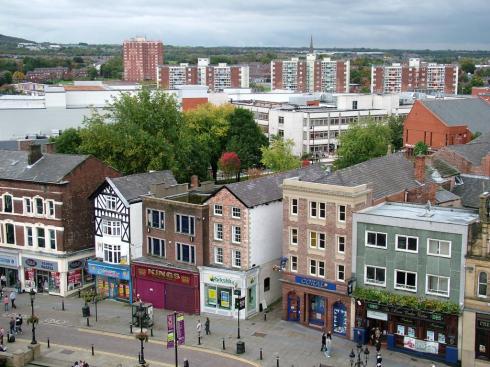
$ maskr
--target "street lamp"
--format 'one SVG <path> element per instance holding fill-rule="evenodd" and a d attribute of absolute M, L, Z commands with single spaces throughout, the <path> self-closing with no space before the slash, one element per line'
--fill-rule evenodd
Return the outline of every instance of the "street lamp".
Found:
<path fill-rule="evenodd" d="M 350 366 L 353 367 L 367 367 L 368 365 L 369 349 L 368 351 L 367 345 L 363 351 L 363 345 L 359 342 L 357 345 L 357 360 L 356 358 L 356 354 L 352 348 L 350 355 L 349 353 L 350 362 Z M 364 354 L 364 360 L 363 362 L 361 355 Z"/>
<path fill-rule="evenodd" d="M 32 339 L 31 344 L 37 344 L 36 338 L 35 335 L 35 324 L 36 324 L 38 320 L 36 316 L 34 314 L 34 302 L 36 294 L 36 292 L 31 288 L 30 293 L 29 291 L 31 306 L 31 318 L 27 320 L 29 324 L 29 321 L 32 325 Z"/>
<path fill-rule="evenodd" d="M 148 341 L 148 336 L 146 331 L 143 331 L 143 320 L 146 315 L 145 308 L 144 309 L 143 304 L 140 300 L 139 304 L 138 309 L 136 313 L 139 321 L 140 327 L 140 333 L 137 334 L 136 337 L 141 343 L 141 347 L 140 351 L 139 362 L 142 366 L 146 365 L 146 362 L 144 358 L 144 348 L 143 343 L 144 341 Z"/>

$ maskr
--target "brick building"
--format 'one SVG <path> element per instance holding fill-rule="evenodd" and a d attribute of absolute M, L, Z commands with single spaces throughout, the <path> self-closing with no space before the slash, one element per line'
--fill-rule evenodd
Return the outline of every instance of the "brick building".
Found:
<path fill-rule="evenodd" d="M 67 67 L 63 67 L 58 67 L 37 68 L 31 71 L 27 71 L 25 78 L 27 81 L 39 83 L 50 81 L 54 81 L 66 79 L 72 76 L 72 75 Z"/>
<path fill-rule="evenodd" d="M 490 87 L 472 87 L 472 91 L 471 94 L 472 96 L 476 96 L 490 103 Z"/>
<path fill-rule="evenodd" d="M 404 123 L 404 127 L 403 136 L 405 147 L 412 148 L 417 142 L 421 141 L 428 145 L 430 149 L 438 149 L 444 146 L 458 144 L 465 144 L 469 142 L 475 133 L 485 133 L 490 132 L 490 104 L 480 99 L 472 98 L 461 98 L 463 99 L 441 100 L 437 99 L 433 100 L 420 100 L 416 101 Z"/>
<path fill-rule="evenodd" d="M 397 93 L 411 91 L 417 91 L 431 93 L 457 94 L 458 84 L 458 65 L 453 65 L 430 63 L 421 62 L 420 59 L 413 58 L 409 60 L 409 64 L 394 63 L 391 65 L 373 65 L 371 69 L 371 93 Z"/>
<path fill-rule="evenodd" d="M 92 277 L 87 271 L 87 259 L 93 256 L 93 230 L 94 226 L 93 205 L 89 199 L 90 195 L 105 178 L 119 176 L 118 172 L 93 157 L 84 155 L 43 154 L 39 145 L 31 145 L 29 151 L 0 151 L 0 170 L 0 232 L 2 273 L 7 275 L 8 283 L 12 286 L 18 279 L 22 288 L 28 291 L 32 288 L 38 291 L 65 296 L 93 281 Z"/>
<path fill-rule="evenodd" d="M 157 81 L 157 66 L 163 64 L 164 52 L 162 41 L 148 41 L 144 38 L 138 37 L 123 42 L 123 55 L 124 81 L 139 82 L 147 80 L 152 81 Z"/>

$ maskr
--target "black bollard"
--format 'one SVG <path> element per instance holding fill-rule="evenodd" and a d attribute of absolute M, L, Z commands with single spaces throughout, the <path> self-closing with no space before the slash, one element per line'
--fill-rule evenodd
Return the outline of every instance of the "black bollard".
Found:
<path fill-rule="evenodd" d="M 184 359 L 184 362 L 183 367 L 189 367 L 189 361 L 186 359 Z"/>
<path fill-rule="evenodd" d="M 133 332 L 133 325 L 134 324 L 130 323 L 130 334 L 134 333 Z"/>
<path fill-rule="evenodd" d="M 226 349 L 225 346 L 225 338 L 222 338 L 222 349 L 225 350 Z"/>
<path fill-rule="evenodd" d="M 87 327 L 90 327 L 89 318 L 88 316 L 86 320 Z"/>
<path fill-rule="evenodd" d="M 92 344 L 91 347 L 91 353 L 93 357 L 94 355 L 94 344 Z"/>
<path fill-rule="evenodd" d="M 279 361 L 279 355 L 277 355 L 276 358 L 276 367 L 279 367 L 280 366 Z"/>
<path fill-rule="evenodd" d="M 65 311 L 65 308 L 64 299 L 62 299 L 62 311 Z"/>
<path fill-rule="evenodd" d="M 50 348 L 50 339 L 48 336 L 47 341 L 47 348 Z"/>
<path fill-rule="evenodd" d="M 153 328 L 150 329 L 151 333 L 151 337 L 155 336 L 154 335 L 153 330 Z"/>
<path fill-rule="evenodd" d="M 264 321 L 267 321 L 267 314 L 264 310 Z"/>
<path fill-rule="evenodd" d="M 262 348 L 260 348 L 260 352 L 259 357 L 260 360 L 263 360 L 263 353 Z"/>
<path fill-rule="evenodd" d="M 201 345 L 201 337 L 199 334 L 198 339 L 198 345 Z"/>

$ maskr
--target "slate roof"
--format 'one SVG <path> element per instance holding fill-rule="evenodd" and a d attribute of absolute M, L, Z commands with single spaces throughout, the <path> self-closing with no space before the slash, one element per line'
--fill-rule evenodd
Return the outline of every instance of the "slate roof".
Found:
<path fill-rule="evenodd" d="M 148 193 L 152 184 L 166 183 L 169 186 L 178 184 L 170 170 L 165 170 L 163 171 L 158 171 L 124 176 L 115 178 L 108 178 L 107 180 L 112 183 L 122 196 L 129 202 L 137 200 L 140 196 Z"/>
<path fill-rule="evenodd" d="M 446 162 L 440 159 L 433 159 L 431 163 L 433 168 L 438 171 L 442 178 L 451 177 L 460 174 L 459 170 L 452 166 Z"/>
<path fill-rule="evenodd" d="M 459 199 L 460 197 L 457 195 L 447 190 L 440 188 L 442 189 L 437 190 L 436 193 L 436 200 L 437 204 L 439 204 L 454 201 Z"/>
<path fill-rule="evenodd" d="M 465 99 L 442 100 L 421 100 L 424 106 L 441 119 L 447 126 L 467 125 L 470 131 L 483 133 L 490 132 L 490 104 L 478 98 L 463 98 Z"/>
<path fill-rule="evenodd" d="M 484 192 L 490 192 L 490 177 L 470 175 L 463 175 L 459 176 L 463 179 L 463 184 L 457 186 L 453 189 L 453 193 L 461 197 L 461 201 L 463 206 L 473 208 L 479 208 L 479 196 Z"/>
<path fill-rule="evenodd" d="M 59 184 L 64 182 L 65 177 L 90 156 L 87 155 L 50 154 L 45 154 L 31 166 L 28 165 L 28 151 L 12 151 L 0 150 L 0 179 L 48 183 L 55 183 Z"/>
<path fill-rule="evenodd" d="M 464 158 L 469 161 L 473 164 L 478 166 L 481 165 L 481 161 L 490 151 L 490 133 L 487 133 L 480 136 L 476 139 L 466 144 L 451 145 L 443 148 L 442 149 L 453 151 Z"/>
<path fill-rule="evenodd" d="M 301 178 L 305 181 L 345 186 L 356 186 L 371 183 L 373 186 L 373 198 L 378 199 L 389 195 L 420 186 L 420 184 L 415 180 L 413 162 L 406 158 L 404 154 L 400 152 L 376 158 L 342 169 L 335 171 L 329 175 L 325 175 L 318 179 L 312 179 L 308 177 Z"/>

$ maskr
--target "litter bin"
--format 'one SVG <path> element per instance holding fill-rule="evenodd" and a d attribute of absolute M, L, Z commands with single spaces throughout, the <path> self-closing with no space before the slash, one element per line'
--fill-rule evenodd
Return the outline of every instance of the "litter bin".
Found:
<path fill-rule="evenodd" d="M 242 341 L 238 341 L 236 347 L 236 354 L 241 354 L 245 353 L 245 343 Z"/>
<path fill-rule="evenodd" d="M 89 317 L 90 315 L 90 307 L 88 305 L 84 305 L 83 307 L 82 305 L 82 317 Z"/>

